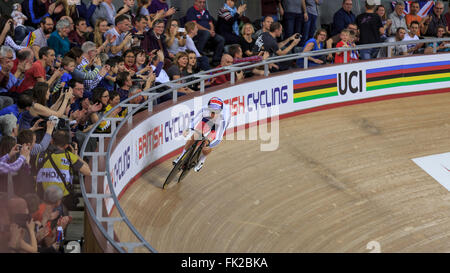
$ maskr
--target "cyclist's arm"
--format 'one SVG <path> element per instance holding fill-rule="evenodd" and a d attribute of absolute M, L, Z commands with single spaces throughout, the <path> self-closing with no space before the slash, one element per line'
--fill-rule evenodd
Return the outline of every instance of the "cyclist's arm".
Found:
<path fill-rule="evenodd" d="M 231 119 L 231 117 L 228 113 L 228 109 L 226 108 L 222 111 L 225 111 L 225 115 L 224 120 L 222 120 L 218 129 L 217 131 L 216 129 L 216 137 L 209 145 L 209 147 L 213 148 L 214 147 L 220 143 L 220 142 L 223 138 L 223 136 L 227 128 L 230 123 Z"/>
<path fill-rule="evenodd" d="M 191 121 L 189 129 L 194 130 L 195 126 L 202 120 L 203 116 L 203 109 L 204 111 L 203 107 L 194 117 Z"/>

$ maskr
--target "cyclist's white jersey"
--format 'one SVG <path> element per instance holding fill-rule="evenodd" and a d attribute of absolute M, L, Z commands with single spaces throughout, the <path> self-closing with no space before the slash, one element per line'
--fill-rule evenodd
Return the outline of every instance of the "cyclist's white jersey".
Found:
<path fill-rule="evenodd" d="M 221 141 L 226 130 L 229 125 L 231 120 L 230 109 L 229 105 L 223 103 L 223 109 L 220 114 L 220 116 L 212 120 L 210 116 L 210 111 L 208 106 L 204 106 L 194 117 L 191 121 L 190 128 L 193 130 L 198 123 L 205 119 L 205 122 L 209 121 L 214 123 L 215 127 L 216 136 L 214 140 L 210 143 L 210 147 L 214 147 L 218 145 Z"/>

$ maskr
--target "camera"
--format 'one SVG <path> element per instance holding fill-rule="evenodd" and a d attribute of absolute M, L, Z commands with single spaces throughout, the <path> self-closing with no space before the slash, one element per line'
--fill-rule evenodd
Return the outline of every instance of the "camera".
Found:
<path fill-rule="evenodd" d="M 43 121 L 39 123 L 39 127 L 44 127 L 42 128 L 46 129 L 46 125 L 47 121 L 51 121 L 56 125 L 55 128 L 55 129 L 60 130 L 70 130 L 71 122 L 70 120 L 62 118 L 59 118 L 55 116 L 50 116 L 46 118 Z"/>
<path fill-rule="evenodd" d="M 140 40 L 143 40 L 144 38 L 144 34 L 132 34 L 132 38 L 135 39 L 136 38 Z"/>
<path fill-rule="evenodd" d="M 301 36 L 298 32 L 295 36 L 295 39 L 299 39 Z"/>

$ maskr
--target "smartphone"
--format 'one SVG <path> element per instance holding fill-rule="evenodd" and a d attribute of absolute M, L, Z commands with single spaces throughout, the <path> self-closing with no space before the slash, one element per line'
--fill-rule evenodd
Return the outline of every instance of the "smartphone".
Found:
<path fill-rule="evenodd" d="M 295 39 L 299 39 L 300 38 L 300 34 L 298 32 L 295 36 Z"/>
<path fill-rule="evenodd" d="M 178 32 L 182 32 L 182 33 L 186 32 L 185 28 L 178 28 Z"/>

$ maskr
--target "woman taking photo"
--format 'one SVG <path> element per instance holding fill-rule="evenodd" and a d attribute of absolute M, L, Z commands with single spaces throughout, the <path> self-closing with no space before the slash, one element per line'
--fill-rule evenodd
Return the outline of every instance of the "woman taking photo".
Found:
<path fill-rule="evenodd" d="M 179 32 L 179 24 L 177 20 L 173 19 L 171 19 L 168 23 L 168 27 L 165 34 L 166 38 L 165 42 L 168 48 L 168 52 L 173 55 L 172 58 L 179 52 L 184 52 L 186 49 L 185 44 L 186 46 L 186 33 L 184 32 Z"/>

